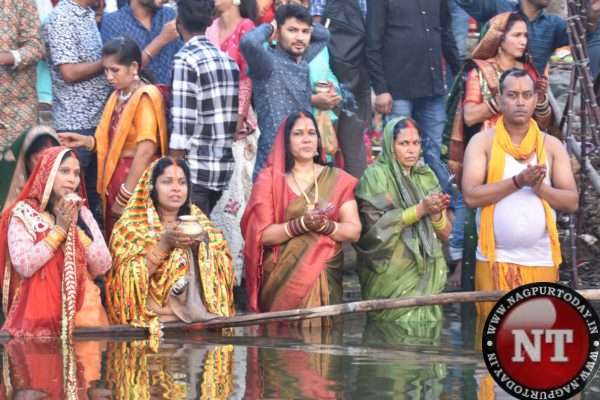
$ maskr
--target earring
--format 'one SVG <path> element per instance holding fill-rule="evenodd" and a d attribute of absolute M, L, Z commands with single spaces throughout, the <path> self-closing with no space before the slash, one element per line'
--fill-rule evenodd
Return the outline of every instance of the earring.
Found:
<path fill-rule="evenodd" d="M 134 80 L 139 81 L 140 79 L 139 75 L 138 74 L 137 72 L 134 76 Z"/>
<path fill-rule="evenodd" d="M 241 4 L 241 0 L 233 0 L 233 5 L 238 6 L 242 5 Z"/>

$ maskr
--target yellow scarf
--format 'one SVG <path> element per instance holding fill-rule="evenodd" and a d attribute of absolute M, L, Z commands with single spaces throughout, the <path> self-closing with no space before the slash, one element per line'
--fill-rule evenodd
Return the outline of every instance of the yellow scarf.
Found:
<path fill-rule="evenodd" d="M 504 125 L 503 117 L 500 117 L 496 125 L 487 175 L 487 184 L 498 182 L 503 179 L 505 163 L 505 154 L 507 153 L 519 161 L 527 160 L 535 151 L 539 165 L 546 163 L 546 155 L 544 147 L 543 134 L 535 121 L 531 120 L 528 132 L 519 147 L 515 147 Z M 495 203 L 483 208 L 481 215 L 479 244 L 482 251 L 490 263 L 495 263 L 495 240 L 493 223 Z M 547 201 L 540 198 L 544 208 L 547 229 L 549 236 L 554 266 L 558 268 L 562 260 L 557 228 L 555 223 L 553 211 Z"/>

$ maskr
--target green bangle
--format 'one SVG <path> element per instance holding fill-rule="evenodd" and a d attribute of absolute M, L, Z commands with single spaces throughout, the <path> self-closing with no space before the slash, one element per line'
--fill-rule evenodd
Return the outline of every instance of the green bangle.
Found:
<path fill-rule="evenodd" d="M 417 215 L 417 207 L 416 205 L 404 210 L 402 213 L 402 220 L 405 225 L 411 225 L 419 221 L 419 219 Z"/>
<path fill-rule="evenodd" d="M 447 221 L 445 213 L 443 213 L 441 218 L 437 221 L 433 221 L 432 219 L 432 225 L 435 230 L 441 230 L 445 228 L 447 223 Z"/>

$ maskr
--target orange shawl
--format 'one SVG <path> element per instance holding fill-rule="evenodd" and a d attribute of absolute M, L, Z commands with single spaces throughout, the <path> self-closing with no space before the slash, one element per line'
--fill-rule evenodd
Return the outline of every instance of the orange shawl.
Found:
<path fill-rule="evenodd" d="M 159 89 L 153 85 L 145 85 L 135 91 L 125 106 L 119 119 L 113 141 L 109 143 L 109 134 L 112 115 L 115 110 L 118 99 L 118 91 L 113 92 L 109 98 L 103 112 L 102 117 L 96 131 L 98 169 L 97 180 L 97 191 L 102 201 L 103 207 L 106 207 L 106 191 L 120 159 L 130 130 L 133 124 L 141 100 L 145 94 L 151 100 L 158 123 L 158 144 L 161 155 L 166 155 L 168 149 L 167 126 L 164 99 Z"/>

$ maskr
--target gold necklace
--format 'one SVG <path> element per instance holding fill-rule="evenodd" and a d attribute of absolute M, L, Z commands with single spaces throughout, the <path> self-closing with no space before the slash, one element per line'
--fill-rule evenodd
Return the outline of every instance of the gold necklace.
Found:
<path fill-rule="evenodd" d="M 306 193 L 299 184 L 296 178 L 293 168 L 291 172 L 293 181 L 305 199 L 307 204 L 306 209 L 310 210 L 314 209 L 318 203 L 319 197 L 319 191 L 315 169 L 315 165 L 313 163 L 313 177 L 315 192 L 314 197 L 314 201 L 311 203 L 310 199 Z"/>

